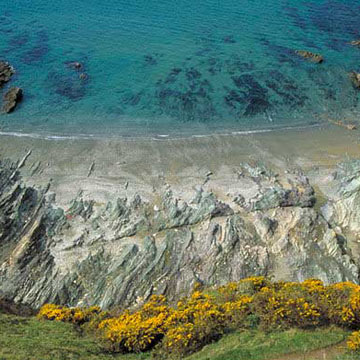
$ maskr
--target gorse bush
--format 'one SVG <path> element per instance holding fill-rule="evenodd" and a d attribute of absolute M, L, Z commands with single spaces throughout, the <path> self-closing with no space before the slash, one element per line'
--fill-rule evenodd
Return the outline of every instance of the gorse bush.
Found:
<path fill-rule="evenodd" d="M 42 319 L 70 322 L 95 331 L 107 348 L 113 352 L 127 353 L 148 351 L 152 349 L 155 358 L 182 358 L 200 349 L 205 345 L 217 340 L 225 333 L 258 326 L 265 331 L 295 328 L 309 329 L 321 326 L 334 325 L 354 330 L 360 330 L 360 286 L 347 282 L 325 286 L 320 280 L 310 279 L 301 283 L 291 282 L 273 282 L 263 277 L 253 277 L 216 288 L 201 290 L 198 286 L 190 296 L 182 299 L 174 306 L 170 306 L 164 296 L 152 296 L 149 301 L 135 311 L 124 311 L 120 315 L 111 317 L 108 312 L 102 312 L 99 307 L 81 308 L 70 308 L 49 304 L 44 305 L 37 316 Z M 355 331 L 348 340 L 348 348 L 354 351 L 360 351 L 360 331 Z"/>
<path fill-rule="evenodd" d="M 73 307 L 75 308 L 68 308 L 68 307 L 51 304 L 45 304 L 40 310 L 37 316 L 40 319 L 53 320 L 66 322 L 70 322 L 77 325 L 81 325 L 85 323 L 90 322 L 92 319 L 97 318 L 101 315 L 104 317 L 107 313 L 101 311 L 100 307 L 96 306 L 85 308 Z"/>
<path fill-rule="evenodd" d="M 360 350 L 360 331 L 356 331 L 351 334 L 347 342 L 347 345 L 350 350 L 357 352 Z"/>
<path fill-rule="evenodd" d="M 318 303 L 319 297 L 319 292 L 315 295 L 305 284 L 287 283 L 280 287 L 263 287 L 254 297 L 254 302 L 253 309 L 260 319 L 261 326 L 266 330 L 273 329 L 282 329 L 294 327 L 307 328 L 317 326 L 324 322 L 324 318 L 322 315 L 321 308 Z"/>
<path fill-rule="evenodd" d="M 169 315 L 165 322 L 166 333 L 163 341 L 161 350 L 167 354 L 178 355 L 185 355 L 195 351 L 207 344 L 220 338 L 224 331 L 226 320 L 226 316 L 221 306 L 215 302 L 214 298 L 199 291 L 194 291 L 190 298 L 178 302 L 177 306 Z"/>
<path fill-rule="evenodd" d="M 144 305 L 141 310 L 133 313 L 126 311 L 118 317 L 104 320 L 97 327 L 101 331 L 103 339 L 108 343 L 110 350 L 118 352 L 137 352 L 149 350 L 155 346 L 164 336 L 166 332 L 166 321 L 173 310 L 166 305 L 166 297 L 153 295 L 149 302 Z"/>

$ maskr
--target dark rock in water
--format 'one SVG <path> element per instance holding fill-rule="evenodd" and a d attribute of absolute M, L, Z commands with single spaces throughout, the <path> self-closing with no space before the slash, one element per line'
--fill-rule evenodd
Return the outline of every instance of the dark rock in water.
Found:
<path fill-rule="evenodd" d="M 84 97 L 86 93 L 86 88 L 89 81 L 89 77 L 84 73 L 84 75 L 80 75 L 76 72 L 70 72 L 70 71 L 66 74 L 53 72 L 49 73 L 48 78 L 48 82 L 52 90 L 57 94 L 67 98 L 74 101 L 78 101 Z"/>
<path fill-rule="evenodd" d="M 198 70 L 194 68 L 191 68 L 186 71 L 186 77 L 189 82 L 192 81 L 199 79 L 202 75 L 201 74 Z"/>
<path fill-rule="evenodd" d="M 26 64 L 32 64 L 41 61 L 49 51 L 49 47 L 46 43 L 42 43 L 35 46 L 31 49 L 26 52 L 23 57 L 23 62 Z"/>
<path fill-rule="evenodd" d="M 39 62 L 48 54 L 50 50 L 49 41 L 49 37 L 46 31 L 44 30 L 40 30 L 42 31 L 37 32 L 36 36 L 37 38 L 34 46 L 30 49 L 24 53 L 22 60 L 25 64 L 29 64 L 30 65 L 34 63 Z"/>
<path fill-rule="evenodd" d="M 350 74 L 350 78 L 354 87 L 358 89 L 360 89 L 360 74 L 356 72 L 351 72 Z"/>
<path fill-rule="evenodd" d="M 29 41 L 29 36 L 27 33 L 23 33 L 12 37 L 9 41 L 9 52 L 22 47 L 28 43 Z"/>
<path fill-rule="evenodd" d="M 177 77 L 182 71 L 182 69 L 178 68 L 173 68 L 165 80 L 165 83 L 174 83 L 176 81 Z"/>
<path fill-rule="evenodd" d="M 268 55 L 271 56 L 275 56 L 280 63 L 288 63 L 295 64 L 297 63 L 295 54 L 293 50 L 289 48 L 279 45 L 273 43 L 268 39 L 264 38 L 260 40 L 264 46 L 268 47 Z"/>
<path fill-rule="evenodd" d="M 130 93 L 123 97 L 123 100 L 124 104 L 132 106 L 137 106 L 140 102 L 141 100 L 143 95 L 143 91 L 141 91 L 137 93 Z"/>
<path fill-rule="evenodd" d="M 224 98 L 225 103 L 230 107 L 234 109 L 237 107 L 237 104 L 242 104 L 243 102 L 243 98 L 234 90 L 230 90 L 229 92 Z"/>
<path fill-rule="evenodd" d="M 295 53 L 303 58 L 315 63 L 321 63 L 325 60 L 324 59 L 322 55 L 313 53 L 309 51 L 303 50 L 296 50 Z"/>
<path fill-rule="evenodd" d="M 58 84 L 55 91 L 58 95 L 61 95 L 75 101 L 82 99 L 85 95 L 86 91 L 84 87 L 82 85 L 71 79 L 65 79 L 65 81 L 58 83 Z"/>
<path fill-rule="evenodd" d="M 306 30 L 308 25 L 307 24 L 307 19 L 301 16 L 299 12 L 299 9 L 295 6 L 286 5 L 284 6 L 283 7 L 284 12 L 285 11 L 290 18 L 292 18 L 293 22 L 295 25 L 303 30 Z"/>
<path fill-rule="evenodd" d="M 230 35 L 223 38 L 224 43 L 231 44 L 236 43 L 236 41 L 234 39 L 233 35 Z"/>
<path fill-rule="evenodd" d="M 15 71 L 12 66 L 8 63 L 3 61 L 0 61 L 0 87 L 1 87 L 10 80 Z"/>
<path fill-rule="evenodd" d="M 157 65 L 157 61 L 156 58 L 155 58 L 151 55 L 145 55 L 144 58 L 146 64 L 149 65 Z"/>
<path fill-rule="evenodd" d="M 67 67 L 69 67 L 71 69 L 75 70 L 79 70 L 83 69 L 84 65 L 82 63 L 78 62 L 74 61 L 76 62 L 70 61 L 72 62 L 66 62 Z"/>
<path fill-rule="evenodd" d="M 302 86 L 295 83 L 293 79 L 285 75 L 281 72 L 277 70 L 273 70 L 269 72 L 269 78 L 265 82 L 266 86 L 281 98 L 281 103 L 288 106 L 295 107 L 299 107 L 304 106 L 306 101 L 308 100 L 307 91 Z"/>
<path fill-rule="evenodd" d="M 88 75 L 86 73 L 82 73 L 79 75 L 79 79 L 82 80 L 87 80 L 88 79 Z"/>
<path fill-rule="evenodd" d="M 86 93 L 86 88 L 89 82 L 90 82 L 90 78 L 86 70 L 85 62 L 73 61 L 68 61 L 64 63 L 67 69 L 58 71 L 58 70 L 53 71 L 48 74 L 48 82 L 47 82 L 50 86 L 52 91 L 59 95 L 60 95 L 74 101 L 78 101 L 84 97 Z"/>
<path fill-rule="evenodd" d="M 245 74 L 237 77 L 232 77 L 233 82 L 240 91 L 240 95 L 235 91 L 231 91 L 225 98 L 225 102 L 230 106 L 234 107 L 234 102 L 245 105 L 243 116 L 254 116 L 262 113 L 266 113 L 271 108 L 271 104 L 268 100 L 268 90 L 262 86 L 260 84 L 254 77 L 255 76 L 249 74 Z"/>
<path fill-rule="evenodd" d="M 303 20 L 310 22 L 322 33 L 327 32 L 329 37 L 333 37 L 343 38 L 346 34 L 354 38 L 359 37 L 359 8 L 358 3 L 355 4 L 349 1 L 345 2 L 346 1 L 327 0 L 329 1 L 306 2 L 304 4 L 306 11 L 303 16 Z"/>
<path fill-rule="evenodd" d="M 205 79 L 201 72 L 194 67 L 184 68 L 185 69 L 177 68 L 172 69 L 165 79 L 157 82 L 158 87 L 156 94 L 158 101 L 159 112 L 165 114 L 183 121 L 192 121 L 196 119 L 200 121 L 208 121 L 213 118 L 216 112 L 212 101 L 211 94 L 213 90 L 212 86 L 208 79 Z"/>
<path fill-rule="evenodd" d="M 264 113 L 271 108 L 271 103 L 270 105 L 269 101 L 264 98 L 260 97 L 251 97 L 245 110 L 244 115 L 245 116 L 254 116 L 259 114 Z"/>
<path fill-rule="evenodd" d="M 238 88 L 242 90 L 246 90 L 247 92 L 252 94 L 261 97 L 265 96 L 267 94 L 268 90 L 260 85 L 260 83 L 256 80 L 254 76 L 250 74 L 246 74 L 236 77 L 232 77 L 232 79 L 234 83 L 237 87 Z"/>
<path fill-rule="evenodd" d="M 5 102 L 3 106 L 3 111 L 6 113 L 10 113 L 16 109 L 17 104 L 21 101 L 23 96 L 23 92 L 21 88 L 16 87 L 12 87 L 4 96 L 4 100 Z"/>

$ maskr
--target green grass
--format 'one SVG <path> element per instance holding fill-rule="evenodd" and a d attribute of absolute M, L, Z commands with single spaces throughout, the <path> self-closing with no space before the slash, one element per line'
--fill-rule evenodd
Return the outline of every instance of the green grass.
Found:
<path fill-rule="evenodd" d="M 112 359 L 127 360 L 141 360 L 150 357 L 147 355 L 138 355 L 114 356 L 104 353 L 101 348 L 92 337 L 86 336 L 82 336 L 76 331 L 72 325 L 63 323 L 47 321 L 39 321 L 35 318 L 23 318 L 10 315 L 6 315 L 0 314 L 0 360 L 108 360 Z"/>
<path fill-rule="evenodd" d="M 249 331 L 231 334 L 223 338 L 219 342 L 207 346 L 199 352 L 189 357 L 188 360 L 256 360 L 275 359 L 280 356 L 292 353 L 297 353 L 301 354 L 340 343 L 346 339 L 348 332 L 337 328 L 331 328 L 312 331 L 292 330 L 284 332 L 276 332 L 268 334 L 257 331 Z"/>
<path fill-rule="evenodd" d="M 333 360 L 360 360 L 360 354 L 349 353 L 345 353 L 347 354 L 343 354 L 338 356 Z"/>
<path fill-rule="evenodd" d="M 9 315 L 0 314 L 0 360 L 108 360 L 112 359 L 121 360 L 136 360 L 151 359 L 151 354 L 129 355 L 112 355 L 105 353 L 93 337 L 79 334 L 72 325 L 63 323 L 46 321 L 39 321 L 35 318 L 26 318 Z M 295 352 L 301 353 L 335 344 L 343 341 L 348 334 L 345 330 L 335 328 L 312 331 L 304 331 L 296 330 L 267 334 L 255 330 L 235 333 L 225 336 L 218 342 L 207 346 L 201 351 L 189 357 L 188 360 L 256 360 L 275 359 L 283 355 Z M 350 360 L 350 358 L 343 357 L 337 360 Z"/>

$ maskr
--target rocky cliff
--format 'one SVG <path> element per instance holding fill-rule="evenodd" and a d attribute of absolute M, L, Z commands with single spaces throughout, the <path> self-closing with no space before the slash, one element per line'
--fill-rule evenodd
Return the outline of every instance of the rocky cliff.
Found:
<path fill-rule="evenodd" d="M 242 165 L 238 193 L 230 202 L 219 198 L 215 193 L 206 191 L 200 186 L 194 192 L 192 200 L 187 202 L 176 198 L 170 187 L 164 188 L 156 201 L 146 201 L 138 195 L 131 198 L 119 198 L 105 204 L 83 199 L 81 192 L 67 209 L 57 207 L 54 194 L 47 188 L 38 189 L 26 185 L 22 180 L 18 164 L 3 160 L 0 164 L 0 295 L 16 302 L 37 307 L 47 302 L 75 305 L 98 304 L 105 308 L 117 305 L 132 305 L 145 301 L 152 293 L 162 293 L 173 299 L 189 292 L 195 282 L 201 282 L 209 286 L 236 280 L 251 275 L 265 275 L 286 280 L 301 280 L 311 277 L 319 278 L 327 283 L 348 280 L 358 282 L 359 265 L 357 239 L 360 234 L 360 161 L 351 161 L 340 165 L 326 181 L 321 189 L 322 207 L 317 201 L 318 196 L 308 178 L 299 171 L 280 176 L 263 166 Z"/>

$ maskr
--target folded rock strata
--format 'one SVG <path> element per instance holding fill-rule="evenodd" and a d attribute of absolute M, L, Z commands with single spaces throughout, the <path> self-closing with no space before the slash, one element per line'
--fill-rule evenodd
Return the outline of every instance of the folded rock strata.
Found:
<path fill-rule="evenodd" d="M 23 183 L 17 165 L 3 160 L 0 164 L 0 296 L 19 303 L 38 307 L 47 301 L 74 306 L 96 304 L 108 308 L 116 305 L 129 306 L 144 302 L 151 294 L 164 294 L 174 300 L 190 291 L 196 281 L 208 286 L 217 285 L 254 275 L 264 275 L 286 280 L 303 280 L 310 277 L 320 278 L 327 283 L 348 280 L 358 282 L 358 264 L 356 250 L 346 236 L 351 232 L 360 235 L 360 161 L 339 167 L 338 176 L 331 180 L 333 193 L 329 194 L 329 203 L 320 211 L 315 205 L 315 193 L 307 177 L 300 173 L 293 173 L 282 179 L 267 169 L 245 165 L 241 176 L 247 188 L 240 186 L 235 201 L 220 200 L 215 194 L 201 189 L 194 190 L 193 200 L 187 202 L 180 200 L 168 189 L 163 191 L 156 204 L 136 196 L 131 199 L 121 198 L 103 205 L 82 198 L 80 193 L 67 210 L 56 206 L 55 196 L 46 189 L 36 189 Z"/>

